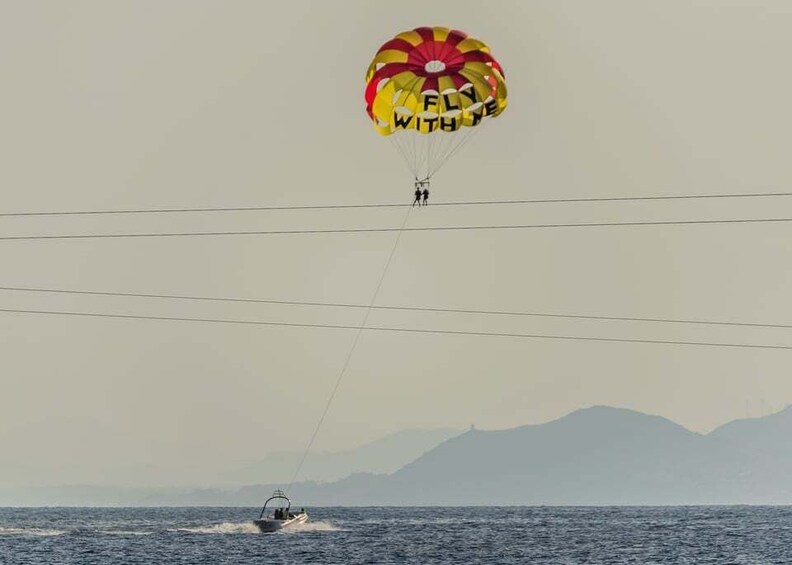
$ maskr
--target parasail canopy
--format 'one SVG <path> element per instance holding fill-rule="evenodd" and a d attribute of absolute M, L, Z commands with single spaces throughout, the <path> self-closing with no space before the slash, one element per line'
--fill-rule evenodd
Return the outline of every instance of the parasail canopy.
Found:
<path fill-rule="evenodd" d="M 492 56 L 486 44 L 460 31 L 442 27 L 420 27 L 400 34 L 381 46 L 371 63 L 367 72 L 365 96 L 368 114 L 376 130 L 394 143 L 416 178 L 420 180 L 428 179 L 490 118 L 500 115 L 507 105 L 507 91 L 502 67 Z"/>

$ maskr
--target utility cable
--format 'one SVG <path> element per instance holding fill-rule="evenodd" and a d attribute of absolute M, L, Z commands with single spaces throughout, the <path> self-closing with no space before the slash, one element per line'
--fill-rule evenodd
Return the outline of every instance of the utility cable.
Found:
<path fill-rule="evenodd" d="M 181 207 L 154 209 L 91 210 L 57 211 L 0 212 L 0 217 L 51 216 L 134 214 L 195 213 L 224 212 L 277 211 L 357 209 L 408 207 L 407 203 L 375 203 L 371 204 L 309 205 L 259 206 L 215 207 L 199 207 L 195 208 Z M 677 200 L 785 197 L 792 196 L 792 192 L 771 193 L 704 194 L 607 197 L 504 200 L 442 202 L 433 202 L 431 206 L 461 207 L 465 206 L 580 203 Z"/>
<path fill-rule="evenodd" d="M 779 350 L 792 350 L 792 345 L 753 344 L 720 342 L 704 342 L 696 341 L 614 338 L 583 336 L 494 332 L 408 328 L 373 326 L 362 327 L 353 325 L 297 323 L 203 318 L 190 318 L 166 316 L 158 316 L 65 311 L 58 311 L 2 308 L 0 312 L 11 313 L 122 319 L 192 322 L 279 327 L 357 330 L 400 333 L 494 337 L 555 340 L 649 344 L 695 346 L 710 347 Z"/>
<path fill-rule="evenodd" d="M 370 305 L 361 304 L 308 301 L 260 299 L 252 298 L 196 296 L 162 294 L 77 290 L 27 287 L 12 287 L 0 286 L 1 291 L 119 297 L 148 298 L 176 300 L 259 304 L 357 309 L 367 309 L 389 311 L 402 311 L 502 316 L 552 318 L 609 321 L 647 322 L 654 323 L 703 325 L 719 326 L 792 329 L 792 324 L 722 321 L 698 319 L 681 319 L 646 317 L 614 316 L 583 314 L 570 314 L 541 312 L 447 308 L 422 306 Z"/>
<path fill-rule="evenodd" d="M 705 225 L 718 225 L 764 223 L 785 223 L 792 222 L 792 218 L 744 218 L 740 219 L 704 220 L 639 221 L 627 222 L 599 222 L 577 223 L 533 224 L 463 226 L 439 226 L 404 228 L 387 227 L 383 228 L 360 228 L 281 230 L 227 231 L 199 232 L 118 233 L 112 234 L 37 235 L 33 236 L 0 236 L 0 240 L 6 241 L 23 240 L 54 240 L 171 237 L 218 236 L 312 235 L 319 234 L 346 234 L 408 232 L 513 230 L 532 229 L 610 227 Z"/>

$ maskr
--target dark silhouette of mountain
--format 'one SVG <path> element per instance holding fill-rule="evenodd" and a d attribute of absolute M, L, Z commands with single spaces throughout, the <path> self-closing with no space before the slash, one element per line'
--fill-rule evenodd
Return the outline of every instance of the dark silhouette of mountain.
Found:
<path fill-rule="evenodd" d="M 498 431 L 472 430 L 447 440 L 392 474 L 357 473 L 335 482 L 301 482 L 290 489 L 296 505 L 680 505 L 707 504 L 792 504 L 792 460 L 789 439 L 792 435 L 792 409 L 764 418 L 731 422 L 708 435 L 696 434 L 666 419 L 629 410 L 601 406 L 582 409 L 549 423 Z M 228 505 L 257 506 L 279 485 L 254 485 L 238 489 L 128 491 L 114 494 L 103 490 L 102 496 L 112 504 L 171 505 Z M 96 504 L 85 499 L 81 504 Z"/>

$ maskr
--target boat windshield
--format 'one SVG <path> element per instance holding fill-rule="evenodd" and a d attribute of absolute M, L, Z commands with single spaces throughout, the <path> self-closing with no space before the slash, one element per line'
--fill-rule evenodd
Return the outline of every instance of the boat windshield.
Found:
<path fill-rule="evenodd" d="M 273 518 L 275 519 L 284 520 L 294 516 L 290 512 L 291 501 L 282 490 L 278 489 L 273 494 L 265 503 L 260 514 L 259 519 L 262 519 L 265 515 L 268 507 L 274 507 Z"/>

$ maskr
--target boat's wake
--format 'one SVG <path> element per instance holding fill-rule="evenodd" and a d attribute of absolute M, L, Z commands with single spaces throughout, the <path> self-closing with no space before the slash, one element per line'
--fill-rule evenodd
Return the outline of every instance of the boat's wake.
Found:
<path fill-rule="evenodd" d="M 245 534 L 252 533 L 259 534 L 258 528 L 251 522 L 232 523 L 227 522 L 208 526 L 178 528 L 170 530 L 171 531 L 201 534 Z"/>
<path fill-rule="evenodd" d="M 28 536 L 43 537 L 58 536 L 67 533 L 66 531 L 60 530 L 40 528 L 6 528 L 0 527 L 0 536 Z"/>
<path fill-rule="evenodd" d="M 203 526 L 174 528 L 167 531 L 196 534 L 260 534 L 259 529 L 251 522 L 243 522 L 237 523 L 225 522 L 225 523 Z M 340 528 L 327 521 L 310 521 L 300 524 L 294 524 L 277 532 L 283 534 L 291 534 L 312 532 L 341 531 Z"/>
<path fill-rule="evenodd" d="M 325 531 L 341 531 L 341 528 L 338 527 L 327 521 L 309 521 L 307 522 L 293 525 L 280 531 L 286 533 L 322 532 Z"/>
<path fill-rule="evenodd" d="M 128 536 L 143 536 L 152 535 L 156 532 L 150 531 L 124 530 L 100 530 L 100 533 L 107 535 Z"/>
<path fill-rule="evenodd" d="M 212 525 L 193 527 L 185 527 L 169 529 L 168 531 L 195 534 L 260 534 L 259 529 L 251 522 L 244 522 L 236 523 L 226 522 Z M 302 524 L 294 524 L 277 532 L 281 534 L 292 534 L 314 532 L 341 531 L 340 528 L 327 521 L 310 521 Z"/>

